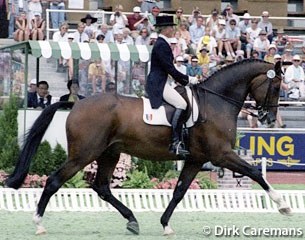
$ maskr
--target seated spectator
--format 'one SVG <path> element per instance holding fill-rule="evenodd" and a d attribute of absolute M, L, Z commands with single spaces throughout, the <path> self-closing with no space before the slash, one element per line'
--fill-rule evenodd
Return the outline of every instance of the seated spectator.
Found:
<path fill-rule="evenodd" d="M 244 59 L 244 55 L 245 55 L 243 50 L 237 50 L 236 53 L 235 62 L 238 62 L 243 60 Z"/>
<path fill-rule="evenodd" d="M 174 65 L 177 70 L 182 73 L 186 75 L 187 73 L 187 68 L 184 64 L 184 58 L 181 56 L 177 56 L 175 61 L 176 63 Z"/>
<path fill-rule="evenodd" d="M 220 67 L 222 68 L 229 65 L 234 63 L 235 62 L 234 58 L 230 55 L 228 55 L 227 57 L 226 55 L 225 61 L 223 65 Z"/>
<path fill-rule="evenodd" d="M 59 101 L 64 101 L 75 102 L 85 98 L 84 96 L 78 94 L 79 90 L 79 83 L 76 79 L 72 79 L 67 82 L 67 88 L 69 91 L 69 93 L 65 95 L 61 96 Z"/>
<path fill-rule="evenodd" d="M 254 103 L 245 103 L 242 108 L 238 116 L 239 118 L 243 119 L 247 119 L 250 128 L 257 128 L 259 123 L 258 122 L 258 118 L 254 116 L 250 115 L 253 114 L 257 115 L 258 113 L 256 109 L 255 111 L 256 104 Z M 247 96 L 247 101 L 253 100 L 254 99 L 249 96 Z"/>
<path fill-rule="evenodd" d="M 257 51 L 259 53 L 259 57 L 260 59 L 264 59 L 265 56 L 268 51 L 270 43 L 266 36 L 267 34 L 265 30 L 261 30 L 259 34 L 259 37 L 255 39 L 253 45 L 253 49 Z"/>
<path fill-rule="evenodd" d="M 124 28 L 123 31 L 123 42 L 127 44 L 128 45 L 134 45 L 134 41 L 132 37 L 130 36 L 131 34 L 131 32 L 129 28 Z"/>
<path fill-rule="evenodd" d="M 284 31 L 281 27 L 277 32 L 277 36 L 274 40 L 276 46 L 278 51 L 278 54 L 282 55 L 283 54 L 286 47 L 289 42 L 288 38 L 285 34 L 284 36 Z"/>
<path fill-rule="evenodd" d="M 60 26 L 59 31 L 55 32 L 52 37 L 53 41 L 58 42 L 68 42 L 68 29 L 69 27 L 67 23 L 65 22 L 63 22 Z"/>
<path fill-rule="evenodd" d="M 293 58 L 293 65 L 288 66 L 285 73 L 285 77 L 284 81 L 287 85 L 288 89 L 288 97 L 292 99 L 299 99 L 304 100 L 305 98 L 305 89 L 304 80 L 305 80 L 303 67 L 302 69 L 301 65 L 300 67 L 301 59 L 299 55 L 294 55 Z"/>
<path fill-rule="evenodd" d="M 49 93 L 48 88 L 49 90 L 49 86 L 47 82 L 48 81 L 39 81 L 37 85 L 37 90 L 36 92 L 32 92 L 28 94 L 27 104 L 28 108 L 43 109 L 51 104 L 52 97 Z"/>
<path fill-rule="evenodd" d="M 101 34 L 104 35 L 105 39 L 104 37 L 104 43 L 109 43 L 109 42 L 113 43 L 114 41 L 114 37 L 112 31 L 110 30 L 109 29 L 107 24 L 101 24 L 99 28 L 96 30 L 95 35 L 96 37 Z"/>
<path fill-rule="evenodd" d="M 272 63 L 275 63 L 275 58 L 274 58 L 277 51 L 276 46 L 275 44 L 270 44 L 269 49 L 268 47 L 268 51 L 264 58 L 264 61 Z"/>
<path fill-rule="evenodd" d="M 181 45 L 178 44 L 178 42 L 177 38 L 173 37 L 175 38 L 170 38 L 170 44 L 174 58 L 175 58 L 180 55 L 183 55 L 182 48 L 181 50 Z"/>
<path fill-rule="evenodd" d="M 198 64 L 198 58 L 196 56 L 192 56 L 191 59 L 191 63 L 187 65 L 187 75 L 200 78 L 202 77 L 202 69 Z"/>
<path fill-rule="evenodd" d="M 150 40 L 148 45 L 154 45 L 158 37 L 158 34 L 156 32 L 152 32 L 150 36 Z"/>
<path fill-rule="evenodd" d="M 210 71 L 209 64 L 203 64 L 202 67 L 202 79 L 203 81 L 207 79 L 210 75 Z"/>
<path fill-rule="evenodd" d="M 260 33 L 262 29 L 261 30 L 258 26 L 258 19 L 254 18 L 253 18 L 251 22 L 251 26 L 250 27 L 246 29 L 246 52 L 247 58 L 250 58 L 252 50 L 253 50 L 254 41 L 258 38 Z"/>
<path fill-rule="evenodd" d="M 238 27 L 240 28 L 240 32 L 241 34 L 240 38 L 242 45 L 242 49 L 245 50 L 246 48 L 246 44 L 248 43 L 247 38 L 247 28 L 250 28 L 251 26 L 252 21 L 251 19 L 250 21 L 251 17 L 249 13 L 245 13 L 242 18 L 243 18 L 243 20 L 239 22 Z M 247 57 L 248 58 L 251 56 Z M 257 21 L 258 23 L 258 20 Z"/>
<path fill-rule="evenodd" d="M 158 2 L 161 0 L 148 0 L 150 1 L 144 0 L 138 0 L 139 3 L 141 3 L 141 10 L 142 12 L 146 12 L 151 13 L 153 11 L 154 7 L 157 7 L 156 2 Z"/>
<path fill-rule="evenodd" d="M 28 93 L 32 92 L 36 92 L 37 90 L 37 81 L 35 78 L 31 80 L 29 86 Z"/>
<path fill-rule="evenodd" d="M 123 9 L 123 6 L 120 4 L 119 4 L 115 6 L 115 10 L 113 14 L 110 17 L 110 25 L 114 26 L 115 24 L 118 28 L 122 29 L 128 26 L 128 20 L 126 15 L 122 13 Z"/>
<path fill-rule="evenodd" d="M 200 9 L 198 7 L 194 7 L 192 12 L 191 16 L 188 17 L 188 21 L 190 26 L 195 25 L 197 21 L 196 21 L 199 15 L 200 16 L 201 14 Z"/>
<path fill-rule="evenodd" d="M 84 32 L 85 26 L 86 25 L 82 22 L 80 22 L 78 23 L 77 32 L 76 30 L 73 34 L 74 38 L 73 42 L 89 42 L 89 36 Z"/>
<path fill-rule="evenodd" d="M 207 27 L 206 26 L 205 33 L 200 39 L 197 46 L 196 53 L 199 53 L 199 50 L 203 48 L 201 47 L 206 47 L 209 51 L 210 56 L 216 56 L 217 54 L 217 43 L 215 39 L 210 33 L 211 33 L 211 29 Z"/>
<path fill-rule="evenodd" d="M 250 60 L 251 59 L 259 59 L 259 55 L 258 51 L 254 50 L 253 50 L 251 54 Z"/>
<path fill-rule="evenodd" d="M 224 16 L 227 22 L 227 27 L 229 27 L 230 22 L 231 24 L 230 20 L 234 19 L 237 27 L 239 23 L 240 20 L 238 15 L 234 14 L 234 11 L 233 7 L 230 3 L 228 4 L 227 5 L 225 9 Z"/>
<path fill-rule="evenodd" d="M 273 40 L 273 26 L 269 19 L 269 12 L 267 11 L 263 11 L 262 14 L 262 20 L 258 23 L 258 27 L 263 30 L 266 31 L 267 38 L 271 44 Z"/>
<path fill-rule="evenodd" d="M 148 45 L 150 41 L 149 34 L 149 33 L 148 29 L 144 28 L 143 27 L 140 31 L 140 35 L 135 39 L 135 45 Z"/>
<path fill-rule="evenodd" d="M 21 12 L 19 16 L 19 18 L 18 16 L 15 23 L 16 27 L 16 30 L 14 34 L 14 40 L 17 41 L 25 41 L 29 40 L 30 34 L 30 29 L 26 14 L 25 12 Z"/>
<path fill-rule="evenodd" d="M 92 93 L 93 95 L 98 93 L 101 92 L 105 92 L 106 84 L 105 70 L 105 66 L 100 58 L 99 60 L 95 60 L 94 62 L 89 65 L 88 74 L 88 79 L 91 84 L 92 88 Z"/>
<path fill-rule="evenodd" d="M 156 23 L 156 15 L 157 17 L 160 13 L 160 8 L 158 6 L 154 6 L 152 9 L 151 13 L 152 14 L 148 15 L 148 19 L 151 25 L 154 26 Z"/>
<path fill-rule="evenodd" d="M 30 35 L 32 40 L 44 40 L 45 36 L 44 32 L 45 30 L 46 25 L 45 20 L 41 18 L 41 13 L 37 12 L 34 13 L 34 17 L 31 21 L 31 33 Z"/>
<path fill-rule="evenodd" d="M 203 46 L 200 50 L 197 56 L 198 60 L 198 65 L 200 65 L 200 66 L 204 64 L 206 65 L 206 64 L 208 65 L 210 63 L 209 50 L 207 47 Z"/>
<path fill-rule="evenodd" d="M 189 29 L 190 34 L 191 38 L 191 45 L 194 51 L 196 52 L 197 47 L 200 40 L 205 33 L 204 18 L 202 16 L 198 16 L 196 20 L 196 24 L 191 25 Z"/>
<path fill-rule="evenodd" d="M 184 15 L 183 17 L 183 9 L 184 8 L 180 7 L 176 10 L 176 14 L 174 16 L 174 23 L 178 26 L 182 23 L 180 22 L 184 22 L 188 20 L 187 19 Z"/>
<path fill-rule="evenodd" d="M 137 6 L 133 8 L 133 14 L 128 16 L 127 15 L 128 23 L 128 28 L 132 31 L 136 31 L 137 29 L 137 27 L 135 25 L 138 21 L 142 19 L 142 17 L 140 13 L 141 13 L 141 11 L 140 7 Z"/>
<path fill-rule="evenodd" d="M 104 43 L 105 36 L 103 34 L 99 34 L 96 39 L 97 43 Z"/>
<path fill-rule="evenodd" d="M 144 17 L 134 24 L 134 27 L 135 25 L 137 31 L 141 31 L 143 28 L 147 29 L 149 34 L 156 29 L 155 28 L 149 21 L 147 16 Z"/>
<path fill-rule="evenodd" d="M 289 47 L 286 47 L 283 54 L 282 55 L 282 60 L 283 64 L 288 65 L 292 65 L 289 63 L 292 63 L 293 58 L 292 51 L 293 53 L 293 49 Z"/>
<path fill-rule="evenodd" d="M 234 59 L 235 57 L 235 51 L 241 49 L 240 33 L 240 29 L 236 26 L 237 23 L 235 19 L 233 18 L 229 20 L 229 26 L 227 26 L 226 31 L 226 39 L 224 40 L 224 44 L 226 51 L 227 55 L 231 55 Z"/>
<path fill-rule="evenodd" d="M 206 23 L 206 27 L 207 27 L 212 30 L 216 27 L 218 26 L 219 17 L 219 13 L 217 9 L 213 9 L 211 12 L 211 14 L 207 19 Z"/>
<path fill-rule="evenodd" d="M 95 36 L 94 33 L 96 32 L 96 28 L 93 24 L 97 22 L 97 18 L 93 17 L 89 14 L 88 14 L 83 18 L 81 19 L 81 23 L 82 22 L 85 24 L 84 33 L 86 33 L 91 41 L 92 40 L 93 40 Z"/>
<path fill-rule="evenodd" d="M 214 37 L 217 44 L 218 56 L 221 58 L 223 58 L 223 53 L 222 55 L 224 48 L 224 41 L 226 33 L 225 26 L 226 28 L 226 23 L 224 19 L 220 19 L 218 20 L 218 24 L 212 31 L 212 36 Z"/>

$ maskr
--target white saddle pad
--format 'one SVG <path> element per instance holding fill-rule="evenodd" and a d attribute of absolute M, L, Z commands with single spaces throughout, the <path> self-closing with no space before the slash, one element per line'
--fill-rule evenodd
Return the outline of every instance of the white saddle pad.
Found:
<path fill-rule="evenodd" d="M 161 106 L 157 109 L 152 109 L 150 102 L 148 98 L 142 97 L 143 101 L 143 105 L 144 109 L 143 114 L 143 118 L 144 122 L 150 125 L 158 125 L 171 126 L 171 124 L 167 119 L 166 115 L 165 108 L 164 106 Z M 188 86 L 186 86 L 187 94 L 190 101 L 191 107 L 193 109 L 189 118 L 186 123 L 186 127 L 188 127 L 188 128 L 193 126 L 197 120 L 199 115 L 199 111 L 197 102 L 193 96 L 191 90 Z"/>

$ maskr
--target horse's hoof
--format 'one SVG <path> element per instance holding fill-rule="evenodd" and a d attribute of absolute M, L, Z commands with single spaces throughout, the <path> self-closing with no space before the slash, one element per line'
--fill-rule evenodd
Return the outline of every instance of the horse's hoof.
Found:
<path fill-rule="evenodd" d="M 278 209 L 281 214 L 287 216 L 292 216 L 292 214 L 293 216 L 292 211 L 290 207 L 283 207 Z"/>
<path fill-rule="evenodd" d="M 164 227 L 164 231 L 163 235 L 166 236 L 171 236 L 175 234 L 175 233 L 172 228 L 168 225 L 169 226 Z"/>
<path fill-rule="evenodd" d="M 135 221 L 130 221 L 132 222 L 128 222 L 127 225 L 127 230 L 128 230 L 134 234 L 138 235 L 139 233 L 139 226 L 137 222 Z"/>
<path fill-rule="evenodd" d="M 37 235 L 42 235 L 47 233 L 46 229 L 42 226 L 37 226 L 36 236 Z"/>

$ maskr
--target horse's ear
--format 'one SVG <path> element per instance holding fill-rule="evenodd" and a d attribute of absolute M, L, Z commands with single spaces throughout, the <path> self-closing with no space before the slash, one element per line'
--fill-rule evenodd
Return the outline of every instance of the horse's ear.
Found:
<path fill-rule="evenodd" d="M 282 66 L 281 61 L 277 61 L 274 68 L 275 72 L 277 76 L 281 76 L 282 74 Z"/>

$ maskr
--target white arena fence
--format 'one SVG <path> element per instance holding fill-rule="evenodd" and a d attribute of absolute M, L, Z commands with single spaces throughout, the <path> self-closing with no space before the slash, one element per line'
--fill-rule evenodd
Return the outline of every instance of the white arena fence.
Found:
<path fill-rule="evenodd" d="M 264 213 L 277 212 L 277 208 L 276 204 L 272 202 L 267 194 L 261 190 L 189 190 L 175 211 L 182 212 L 247 212 Z M 47 207 L 46 211 L 68 211 L 95 212 L 116 211 L 111 205 L 100 199 L 96 193 L 91 189 L 66 189 L 62 188 L 52 197 Z M 113 194 L 121 201 L 133 211 L 138 212 L 152 211 L 157 212 L 163 212 L 169 203 L 170 199 L 172 198 L 173 190 L 153 189 L 112 189 Z M 9 188 L 0 188 L 0 210 L 13 211 L 35 211 L 39 199 L 43 189 L 35 188 L 24 188 L 17 190 Z M 285 200 L 295 213 L 305 213 L 305 191 L 283 190 L 278 190 Z"/>

